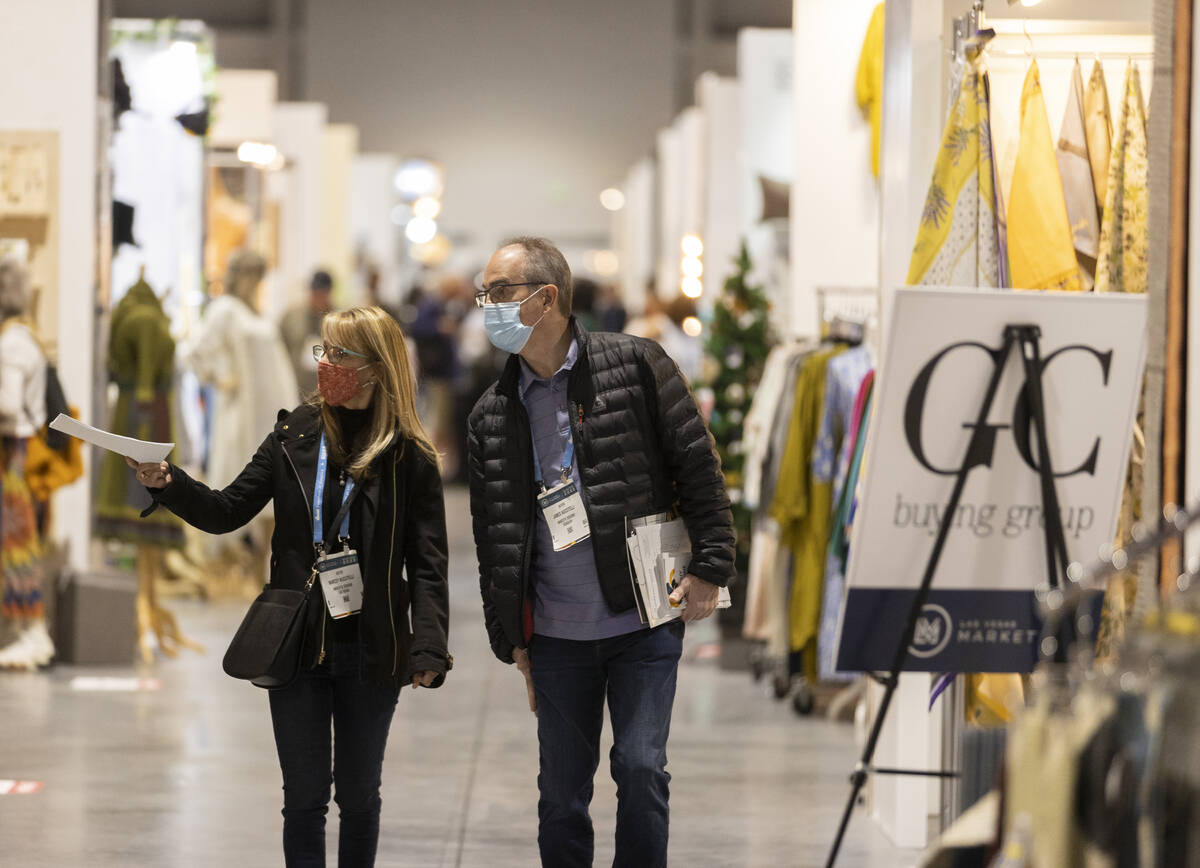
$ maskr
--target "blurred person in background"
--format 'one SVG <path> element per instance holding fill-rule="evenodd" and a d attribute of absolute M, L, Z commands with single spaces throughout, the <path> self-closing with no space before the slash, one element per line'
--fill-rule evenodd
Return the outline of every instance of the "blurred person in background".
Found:
<path fill-rule="evenodd" d="M 597 326 L 599 330 L 616 333 L 624 331 L 628 318 L 627 312 L 621 299 L 618 289 L 611 284 L 606 284 L 601 287 L 596 307 Z"/>
<path fill-rule="evenodd" d="M 703 356 L 703 347 L 700 339 L 688 336 L 681 328 L 683 320 L 696 314 L 694 304 L 681 295 L 668 304 L 663 303 L 652 281 L 647 287 L 646 304 L 641 315 L 628 323 L 625 330 L 627 334 L 652 340 L 660 344 L 675 361 L 690 382 L 695 382 L 699 375 Z"/>
<path fill-rule="evenodd" d="M 46 627 L 43 594 L 44 547 L 37 529 L 34 501 L 25 476 L 27 442 L 45 424 L 47 360 L 28 320 L 31 297 L 28 273 L 22 265 L 11 258 L 0 260 L 0 580 L 3 584 L 3 597 L 0 603 L 0 643 L 0 669 L 32 670 L 50 662 L 56 651 Z"/>
<path fill-rule="evenodd" d="M 574 296 L 573 305 L 574 315 L 584 328 L 590 331 L 606 330 L 599 326 L 596 314 L 596 308 L 599 292 L 599 285 L 591 279 L 579 277 L 574 277 Z"/>
<path fill-rule="evenodd" d="M 455 399 L 457 382 L 462 371 L 459 353 L 459 333 L 472 301 L 471 283 L 464 277 L 456 274 L 445 274 L 438 280 L 435 293 L 421 293 L 415 304 L 415 317 L 410 326 L 410 332 L 416 345 L 420 384 L 425 394 L 433 442 L 443 460 L 443 472 L 448 480 L 456 478 L 461 461 L 461 448 L 457 432 L 466 427 L 456 425 Z"/>
<path fill-rule="evenodd" d="M 208 303 L 195 334 L 180 349 L 180 360 L 204 383 L 215 388 L 207 479 L 216 486 L 228 485 L 242 469 L 246 458 L 275 423 L 275 409 L 281 403 L 292 405 L 300 398 L 294 370 L 277 329 L 258 312 L 259 296 L 267 262 L 259 253 L 242 248 L 230 256 L 225 282 L 225 293 Z M 208 551 L 209 557 L 232 558 L 234 567 L 243 571 L 250 584 L 260 585 L 263 565 L 259 561 L 270 533 L 270 516 L 263 516 L 254 522 L 244 547 L 215 543 Z"/>
<path fill-rule="evenodd" d="M 310 279 L 308 299 L 290 308 L 281 319 L 279 329 L 301 393 L 306 396 L 311 394 L 317 389 L 317 364 L 312 360 L 311 347 L 320 341 L 320 328 L 323 317 L 332 310 L 333 279 L 327 270 L 316 270 Z"/>

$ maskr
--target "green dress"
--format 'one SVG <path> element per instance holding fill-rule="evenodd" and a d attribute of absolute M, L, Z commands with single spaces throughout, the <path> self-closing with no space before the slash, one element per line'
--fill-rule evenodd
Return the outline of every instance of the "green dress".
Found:
<path fill-rule="evenodd" d="M 171 415 L 175 344 L 170 332 L 169 322 L 153 289 L 143 280 L 139 280 L 120 301 L 113 313 L 109 345 L 109 374 L 120 390 L 110 425 L 113 433 L 156 442 L 173 441 Z M 122 456 L 105 451 L 101 466 L 97 494 L 95 534 L 100 537 L 145 545 L 180 547 L 183 542 L 182 522 L 167 510 L 159 509 L 143 520 L 139 514 L 151 504 L 151 496 L 138 482 Z"/>

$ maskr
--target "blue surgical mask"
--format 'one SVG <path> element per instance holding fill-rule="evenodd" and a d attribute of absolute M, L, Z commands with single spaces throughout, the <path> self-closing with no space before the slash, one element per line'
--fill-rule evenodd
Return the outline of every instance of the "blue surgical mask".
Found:
<path fill-rule="evenodd" d="M 520 353 L 527 343 L 534 329 L 541 319 L 531 325 L 525 325 L 521 320 L 521 306 L 543 290 L 544 285 L 521 301 L 488 304 L 484 306 L 484 324 L 493 345 L 500 350 L 512 353 Z"/>

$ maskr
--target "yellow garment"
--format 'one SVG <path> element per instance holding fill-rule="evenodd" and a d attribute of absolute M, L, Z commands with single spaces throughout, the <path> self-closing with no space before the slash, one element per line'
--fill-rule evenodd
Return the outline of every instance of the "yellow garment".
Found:
<path fill-rule="evenodd" d="M 1014 712 L 1024 707 L 1024 686 L 1020 675 L 1013 673 L 975 673 L 964 675 L 965 687 L 964 703 L 967 721 L 979 727 L 994 728 L 1003 726 L 1013 719 Z"/>
<path fill-rule="evenodd" d="M 1148 170 L 1146 122 L 1138 68 L 1130 61 L 1127 70 L 1119 123 L 1110 160 L 1097 270 L 1096 291 L 1143 293 L 1147 291 L 1148 241 Z"/>
<path fill-rule="evenodd" d="M 83 474 L 82 441 L 74 437 L 68 438 L 66 455 L 49 448 L 45 439 L 48 429 L 44 426 L 39 432 L 28 439 L 26 445 L 25 478 L 31 494 L 36 501 L 45 502 L 49 500 L 54 491 L 79 479 Z M 78 410 L 71 406 L 69 413 L 78 420 Z"/>
<path fill-rule="evenodd" d="M 1082 289 L 1056 156 L 1043 96 L 1036 62 L 1031 62 L 1022 91 L 1020 118 L 1020 140 L 1008 206 L 1007 237 L 1011 284 L 1014 289 L 1043 289 L 1077 291 Z"/>
<path fill-rule="evenodd" d="M 1105 76 L 1102 65 L 1096 60 L 1091 73 L 1084 98 L 1084 106 L 1088 156 L 1091 167 L 1098 210 L 1102 213 L 1106 198 L 1109 159 L 1112 147 L 1112 119 Z"/>
<path fill-rule="evenodd" d="M 962 286 L 1000 286 L 1000 250 L 996 222 L 996 206 L 987 77 L 978 60 L 973 60 L 965 67 L 957 101 L 948 116 L 921 219 L 906 281 L 909 285 Z"/>
<path fill-rule="evenodd" d="M 789 605 L 789 645 L 791 651 L 813 650 L 805 655 L 805 668 L 815 679 L 816 667 L 815 642 L 819 626 L 826 553 L 832 528 L 832 483 L 817 483 L 812 472 L 812 459 L 824 398 L 826 371 L 829 361 L 842 352 L 843 348 L 832 348 L 814 353 L 805 361 L 797 379 L 794 406 L 787 442 L 779 470 L 779 478 L 771 508 L 771 515 L 780 526 L 780 543 L 793 552 L 793 580 Z"/>
<path fill-rule="evenodd" d="M 861 51 L 856 74 L 856 92 L 858 104 L 871 125 L 871 167 L 875 178 L 879 176 L 882 98 L 883 94 L 884 3 L 880 1 L 873 11 L 867 29 Z"/>

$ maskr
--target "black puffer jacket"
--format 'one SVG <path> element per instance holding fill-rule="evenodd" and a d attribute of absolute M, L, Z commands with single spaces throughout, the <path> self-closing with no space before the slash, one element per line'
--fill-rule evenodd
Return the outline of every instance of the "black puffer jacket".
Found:
<path fill-rule="evenodd" d="M 571 326 L 579 345 L 579 358 L 568 379 L 569 412 L 598 573 L 607 604 L 616 613 L 635 607 L 625 541 L 627 520 L 675 508 L 687 524 L 693 549 L 690 572 L 702 580 L 724 587 L 734 573 L 734 536 L 730 506 L 714 444 L 686 382 L 675 364 L 655 342 L 624 335 L 587 332 L 572 318 Z M 468 432 L 471 507 L 486 625 L 495 655 L 511 663 L 513 647 L 525 647 L 532 630 L 530 564 L 535 536 L 536 509 L 530 425 L 519 395 L 520 359 L 513 354 L 500 380 L 481 397 L 470 415 Z"/>
<path fill-rule="evenodd" d="M 355 499 L 362 531 L 358 552 L 364 579 L 363 608 L 359 623 L 363 679 L 379 683 L 405 684 L 414 672 L 433 671 L 439 674 L 433 686 L 440 686 L 453 662 L 447 652 L 448 611 L 447 540 L 441 481 L 436 464 L 415 445 L 398 437 L 372 464 L 371 472 Z M 216 492 L 172 465 L 172 482 L 163 489 L 150 491 L 155 500 L 195 527 L 210 533 L 227 533 L 248 523 L 269 501 L 274 500 L 275 525 L 271 544 L 270 583 L 276 587 L 302 590 L 314 564 L 311 499 L 315 484 L 321 425 L 317 410 L 307 404 L 292 412 L 281 411 L 279 422 L 238 477 L 224 489 Z M 306 665 L 315 665 L 322 653 L 326 608 L 318 584 L 314 586 L 304 650 Z"/>

